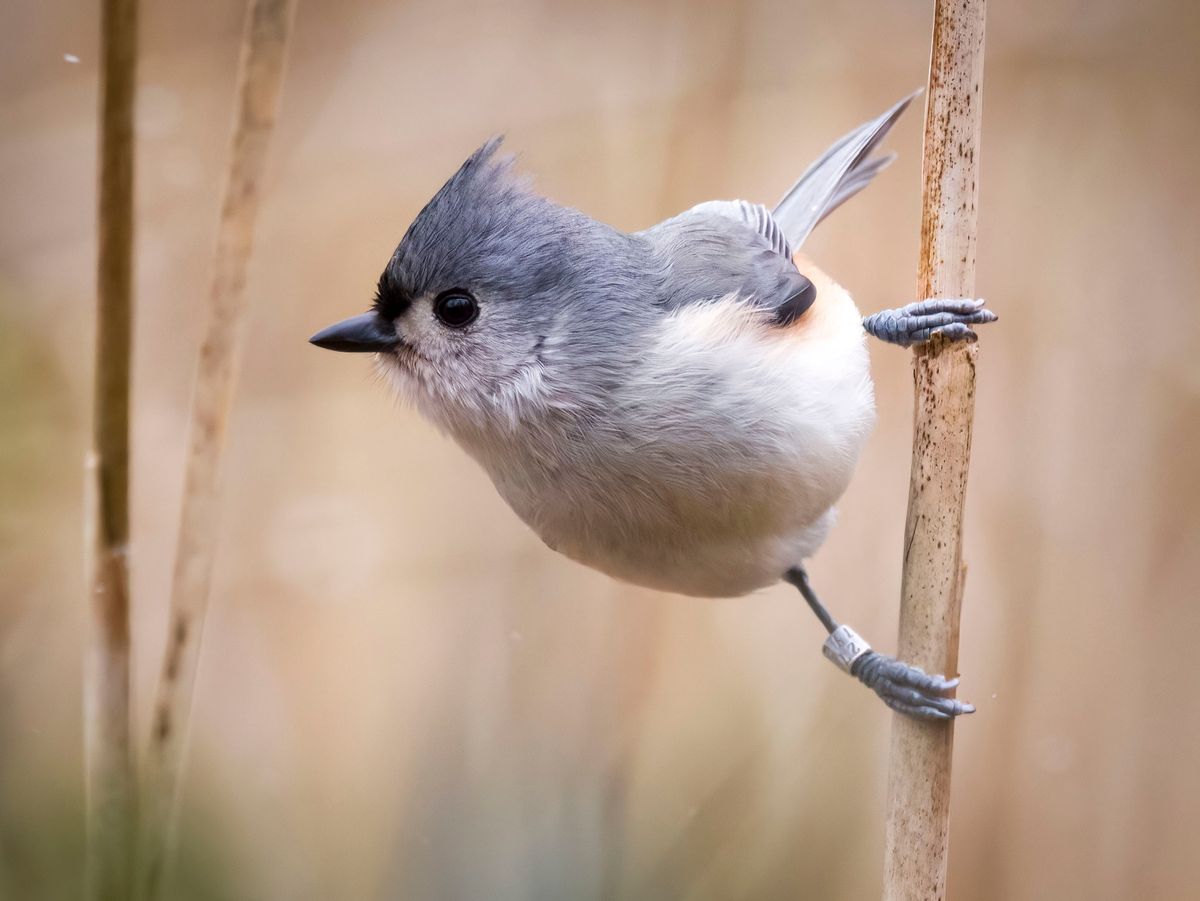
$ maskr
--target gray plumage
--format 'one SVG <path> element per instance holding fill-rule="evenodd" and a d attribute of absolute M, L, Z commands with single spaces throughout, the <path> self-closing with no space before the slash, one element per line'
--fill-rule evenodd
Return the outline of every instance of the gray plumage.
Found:
<path fill-rule="evenodd" d="M 761 309 L 771 311 L 780 325 L 787 325 L 806 310 L 816 297 L 811 281 L 798 271 L 789 253 L 779 251 L 786 245 L 781 232 L 765 209 L 741 201 L 704 203 L 636 235 L 648 243 L 659 258 L 670 260 L 670 277 L 662 286 L 656 302 L 668 311 L 684 305 L 731 295 L 739 296 Z"/>

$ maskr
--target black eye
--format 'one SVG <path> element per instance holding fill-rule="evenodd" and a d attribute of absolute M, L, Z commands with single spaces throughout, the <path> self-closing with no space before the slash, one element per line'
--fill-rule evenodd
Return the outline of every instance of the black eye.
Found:
<path fill-rule="evenodd" d="M 442 323 L 450 327 L 457 328 L 463 327 L 474 321 L 478 314 L 478 304 L 472 296 L 464 291 L 456 289 L 442 294 L 436 300 L 433 307 L 434 314 Z"/>

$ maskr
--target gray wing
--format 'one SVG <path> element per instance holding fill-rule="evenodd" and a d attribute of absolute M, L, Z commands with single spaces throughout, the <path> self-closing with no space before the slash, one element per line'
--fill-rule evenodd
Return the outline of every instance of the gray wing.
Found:
<path fill-rule="evenodd" d="M 716 201 L 703 203 L 642 233 L 668 265 L 669 275 L 661 302 L 669 308 L 735 293 L 771 313 L 779 324 L 786 325 L 798 318 L 817 299 L 814 285 L 794 267 L 791 256 L 824 217 L 863 188 L 894 159 L 894 154 L 871 158 L 872 153 L 920 90 L 838 140 L 792 186 L 773 211 L 745 201 Z"/>
<path fill-rule="evenodd" d="M 794 253 L 783 229 L 765 206 L 741 200 L 732 201 L 711 201 L 700 204 L 686 212 L 697 215 L 712 215 L 729 219 L 750 227 L 761 236 L 776 253 L 790 260 Z"/>
<path fill-rule="evenodd" d="M 639 234 L 650 242 L 660 257 L 669 262 L 667 279 L 659 302 L 669 309 L 735 294 L 771 314 L 778 325 L 789 325 L 815 302 L 816 291 L 811 281 L 799 272 L 790 257 L 790 249 L 782 231 L 765 207 L 741 201 L 716 201 L 704 203 Z"/>

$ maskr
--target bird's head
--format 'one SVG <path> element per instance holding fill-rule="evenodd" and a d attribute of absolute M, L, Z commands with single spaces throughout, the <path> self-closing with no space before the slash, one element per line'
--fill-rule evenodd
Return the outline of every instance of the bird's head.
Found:
<path fill-rule="evenodd" d="M 430 417 L 446 425 L 447 417 L 514 413 L 509 407 L 538 393 L 546 346 L 586 301 L 578 272 L 587 266 L 588 237 L 599 225 L 578 212 L 558 206 L 532 192 L 525 181 L 512 174 L 512 157 L 496 158 L 500 140 L 494 137 L 470 156 L 415 218 L 379 279 L 372 311 L 340 322 L 311 337 L 312 344 L 333 350 L 376 353 L 383 373 Z"/>

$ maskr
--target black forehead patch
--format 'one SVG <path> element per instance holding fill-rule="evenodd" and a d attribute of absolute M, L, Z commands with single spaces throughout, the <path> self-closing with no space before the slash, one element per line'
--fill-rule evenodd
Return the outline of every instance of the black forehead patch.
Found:
<path fill-rule="evenodd" d="M 381 316 L 387 319 L 394 319 L 402 315 L 412 303 L 412 297 L 402 286 L 395 283 L 389 276 L 389 270 L 385 269 L 379 279 L 372 309 Z"/>

